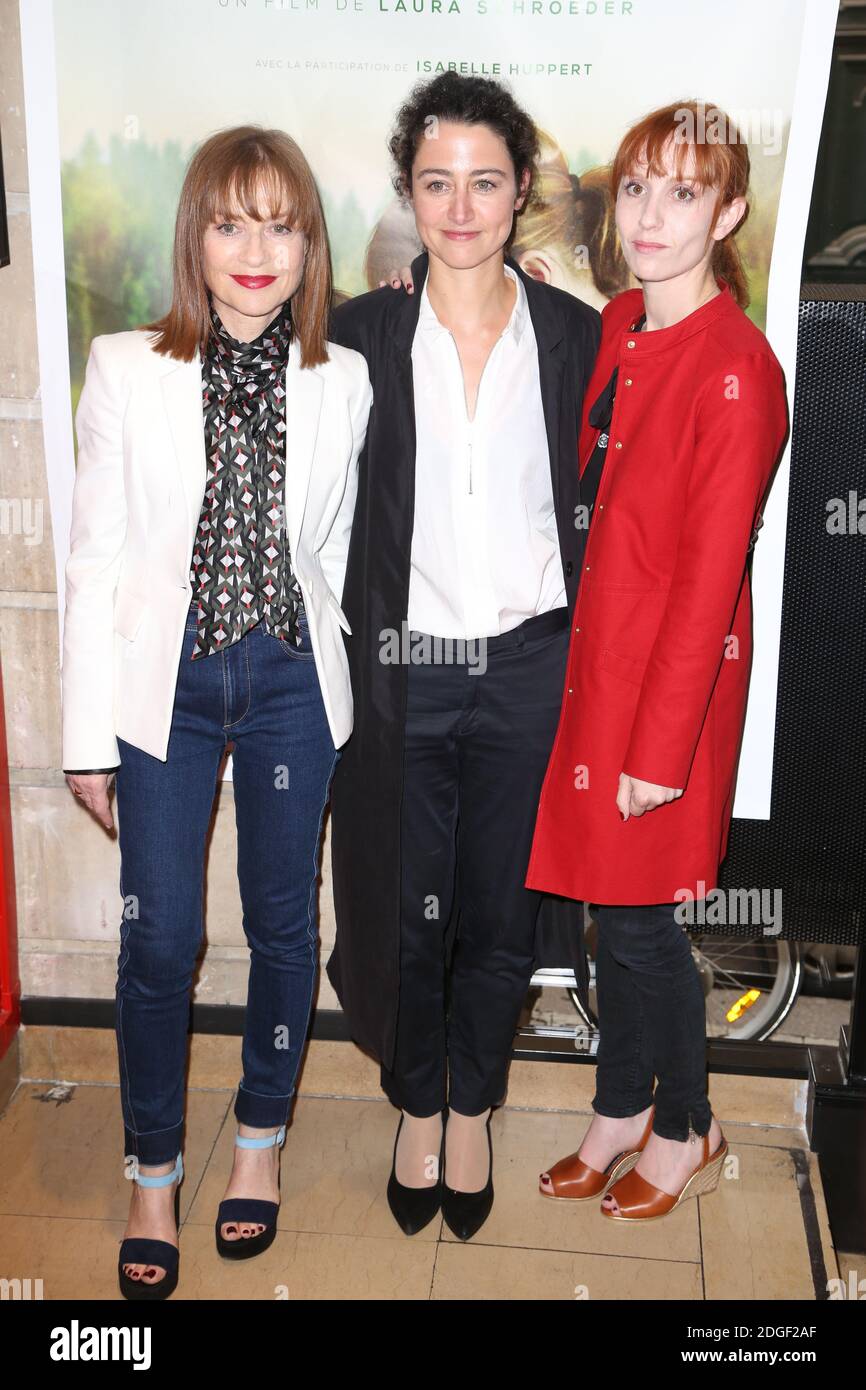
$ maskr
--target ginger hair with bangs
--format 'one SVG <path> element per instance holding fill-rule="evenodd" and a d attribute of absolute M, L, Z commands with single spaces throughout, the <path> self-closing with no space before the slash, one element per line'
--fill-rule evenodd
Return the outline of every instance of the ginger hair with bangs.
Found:
<path fill-rule="evenodd" d="M 250 124 L 218 131 L 197 149 L 189 164 L 182 186 L 175 225 L 172 305 L 161 319 L 141 326 L 157 335 L 151 344 L 158 353 L 191 362 L 197 350 L 204 356 L 211 331 L 209 299 L 203 269 L 204 233 L 213 222 L 241 209 L 248 217 L 261 221 L 260 190 L 266 191 L 271 219 L 283 216 L 306 234 L 307 249 L 303 278 L 291 301 L 292 328 L 301 345 L 301 367 L 314 367 L 327 362 L 326 335 L 332 288 L 331 261 L 324 216 L 316 183 L 308 162 L 296 142 L 285 132 Z"/>
<path fill-rule="evenodd" d="M 748 198 L 750 163 L 748 148 L 734 122 L 720 109 L 709 103 L 689 100 L 672 103 L 648 114 L 626 132 L 610 167 L 610 193 L 615 204 L 622 178 L 634 175 L 639 167 L 647 166 L 647 172 L 659 178 L 664 175 L 663 151 L 668 141 L 673 140 L 675 178 L 682 178 L 689 153 L 694 157 L 693 181 L 701 187 L 716 190 L 718 196 L 710 230 L 715 229 L 722 207 L 737 197 Z M 748 284 L 735 238 L 750 214 L 748 200 L 744 214 L 734 231 L 714 243 L 710 267 L 716 277 L 726 283 L 739 306 L 745 310 L 749 302 Z"/>

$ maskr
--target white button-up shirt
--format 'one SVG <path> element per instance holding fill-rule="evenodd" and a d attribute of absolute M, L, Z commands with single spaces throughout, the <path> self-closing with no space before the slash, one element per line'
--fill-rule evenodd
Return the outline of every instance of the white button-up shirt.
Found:
<path fill-rule="evenodd" d="M 541 395 L 536 341 L 523 284 L 508 265 L 504 272 L 516 282 L 516 300 L 508 324 L 493 347 L 480 377 L 474 419 L 468 418 L 462 369 L 456 342 L 437 317 L 429 301 L 426 279 L 420 298 L 419 317 L 412 348 L 416 437 L 414 522 L 407 627 L 436 636 L 470 639 L 500 635 L 532 616 L 567 604 L 554 507 L 549 455 Z"/>

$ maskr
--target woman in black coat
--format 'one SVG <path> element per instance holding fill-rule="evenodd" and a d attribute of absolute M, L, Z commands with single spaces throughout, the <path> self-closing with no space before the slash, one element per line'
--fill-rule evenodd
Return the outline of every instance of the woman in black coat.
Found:
<path fill-rule="evenodd" d="M 334 312 L 331 337 L 365 356 L 374 392 L 341 604 L 352 629 L 347 641 L 354 696 L 354 729 L 337 771 L 332 794 L 332 856 L 337 938 L 327 969 L 357 1042 L 380 1059 L 385 1093 L 402 1110 L 388 1195 L 397 1222 L 411 1235 L 441 1210 L 455 1234 L 466 1240 L 484 1222 L 492 1204 L 491 1108 L 502 1102 L 515 1027 L 531 976 L 540 896 L 523 886 L 539 792 L 559 715 L 567 645 L 588 520 L 579 495 L 577 447 L 582 401 L 600 337 L 599 313 L 569 294 L 527 277 L 508 253 L 516 216 L 530 198 L 538 143 L 534 124 L 499 83 L 450 73 L 417 87 L 400 113 L 391 143 L 399 190 L 411 200 L 425 252 L 412 263 L 412 296 L 384 287 L 343 304 Z M 446 1183 L 438 1160 L 444 1146 Z"/>

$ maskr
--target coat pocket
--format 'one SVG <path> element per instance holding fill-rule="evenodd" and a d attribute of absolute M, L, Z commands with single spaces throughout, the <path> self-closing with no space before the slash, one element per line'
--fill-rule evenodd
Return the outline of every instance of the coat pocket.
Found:
<path fill-rule="evenodd" d="M 115 597 L 114 612 L 114 630 L 129 641 L 134 640 L 139 629 L 146 607 L 146 599 L 122 584 L 118 584 Z"/>
<path fill-rule="evenodd" d="M 647 663 L 646 659 L 638 660 L 622 656 L 604 647 L 601 652 L 597 664 L 604 669 L 638 686 L 642 683 Z"/>

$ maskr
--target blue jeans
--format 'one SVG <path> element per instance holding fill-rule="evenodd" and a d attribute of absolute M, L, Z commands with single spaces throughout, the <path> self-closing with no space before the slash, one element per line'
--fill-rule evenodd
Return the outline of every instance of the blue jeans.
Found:
<path fill-rule="evenodd" d="M 707 1134 L 711 1121 L 706 1082 L 706 1020 L 704 996 L 686 932 L 673 916 L 678 903 L 640 906 L 596 906 L 592 910 L 598 924 L 596 966 L 599 1033 L 594 1110 L 605 1116 L 624 1117 L 638 1114 L 655 1102 L 653 1131 L 665 1138 L 684 1141 L 689 1137 L 689 1123 L 697 1135 Z M 653 1094 L 653 1076 L 658 1083 Z"/>
<path fill-rule="evenodd" d="M 238 1122 L 263 1129 L 286 1122 L 307 1032 L 318 967 L 317 877 L 322 822 L 337 757 L 323 704 L 306 618 L 302 620 L 302 646 L 293 650 L 269 634 L 261 622 L 225 651 L 190 660 L 196 629 L 194 601 L 187 615 L 166 762 L 119 738 L 121 764 L 116 776 L 123 909 L 116 995 L 116 1024 L 125 1151 L 147 1166 L 173 1161 L 182 1145 L 190 993 L 203 934 L 203 886 L 205 847 L 221 761 L 228 741 L 232 741 L 238 877 L 250 963 L 240 1082 L 234 1110 Z"/>

